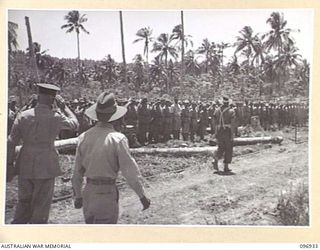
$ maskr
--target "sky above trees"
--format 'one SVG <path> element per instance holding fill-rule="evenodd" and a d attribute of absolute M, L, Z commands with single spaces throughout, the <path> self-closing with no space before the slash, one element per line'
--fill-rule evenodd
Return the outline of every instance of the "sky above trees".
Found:
<path fill-rule="evenodd" d="M 309 61 L 312 59 L 313 39 L 313 12 L 309 9 L 283 9 L 272 10 L 184 10 L 185 35 L 192 35 L 193 47 L 188 46 L 186 50 L 197 49 L 205 38 L 217 43 L 223 42 L 233 44 L 241 29 L 245 26 L 251 26 L 254 33 L 263 34 L 271 29 L 270 25 L 265 22 L 273 11 L 284 12 L 284 19 L 288 22 L 286 27 L 299 31 L 291 34 L 294 39 L 301 55 Z M 33 41 L 41 44 L 41 50 L 47 50 L 49 55 L 61 58 L 77 58 L 76 35 L 72 33 L 67 33 L 60 27 L 66 23 L 64 17 L 70 10 L 8 10 L 8 20 L 16 23 L 20 26 L 17 30 L 19 49 L 24 50 L 28 47 L 27 34 L 24 17 L 28 16 L 30 20 Z M 88 19 L 83 25 L 91 34 L 80 33 L 81 59 L 87 59 L 102 60 L 108 53 L 118 62 L 122 61 L 119 16 L 119 11 L 100 11 L 79 10 L 81 14 L 85 14 Z M 180 22 L 180 10 L 172 11 L 155 11 L 146 10 L 142 11 L 123 11 L 123 15 L 126 55 L 127 62 L 131 62 L 137 54 L 143 54 L 144 42 L 132 43 L 137 39 L 136 32 L 140 29 L 149 26 L 153 31 L 152 36 L 157 37 L 162 33 L 172 33 L 172 29 Z M 225 54 L 228 60 L 236 48 L 226 48 Z M 155 53 L 149 53 L 149 61 L 154 59 Z"/>

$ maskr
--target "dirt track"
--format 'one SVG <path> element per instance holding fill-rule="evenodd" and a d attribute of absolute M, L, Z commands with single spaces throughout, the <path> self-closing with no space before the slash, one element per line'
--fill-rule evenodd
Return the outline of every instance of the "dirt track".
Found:
<path fill-rule="evenodd" d="M 151 207 L 142 213 L 140 202 L 134 192 L 125 185 L 120 187 L 120 224 L 149 224 L 208 225 L 280 225 L 277 213 L 277 205 L 279 196 L 284 190 L 288 192 L 294 186 L 301 183 L 308 185 L 308 143 L 295 144 L 290 140 L 286 139 L 282 145 L 259 145 L 252 147 L 237 147 L 236 153 L 253 151 L 253 154 L 245 154 L 235 157 L 232 166 L 233 172 L 229 175 L 225 175 L 214 173 L 211 164 L 212 158 L 207 156 L 182 157 L 144 156 L 137 157 L 137 161 L 141 169 L 142 174 L 149 177 L 144 179 L 144 184 L 148 195 L 152 201 Z M 73 208 L 72 200 L 70 199 L 53 204 L 50 216 L 50 223 L 76 224 L 83 223 L 82 211 Z M 14 198 L 8 197 L 8 193 L 14 193 L 14 182 L 7 192 L 7 199 L 12 199 L 7 205 L 6 221 L 8 222 L 12 219 Z M 70 188 L 68 183 L 60 183 L 60 194 L 67 193 Z M 292 130 L 284 136 L 292 138 Z M 305 139 L 307 135 L 307 130 L 301 134 Z M 67 162 L 74 159 L 68 156 Z"/>

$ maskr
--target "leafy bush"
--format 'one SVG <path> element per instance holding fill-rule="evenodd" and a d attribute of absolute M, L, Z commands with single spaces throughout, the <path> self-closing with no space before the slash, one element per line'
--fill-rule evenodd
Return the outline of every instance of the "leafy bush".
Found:
<path fill-rule="evenodd" d="M 277 207 L 280 223 L 284 225 L 306 226 L 309 225 L 309 197 L 308 186 L 303 183 L 301 183 L 295 186 L 291 185 L 288 191 L 283 190 L 279 197 Z"/>

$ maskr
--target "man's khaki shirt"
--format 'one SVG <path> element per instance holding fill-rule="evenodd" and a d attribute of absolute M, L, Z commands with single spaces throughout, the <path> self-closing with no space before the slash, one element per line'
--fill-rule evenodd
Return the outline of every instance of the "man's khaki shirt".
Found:
<path fill-rule="evenodd" d="M 106 178 L 116 179 L 120 170 L 129 185 L 136 193 L 140 198 L 144 196 L 144 191 L 139 179 L 140 173 L 136 162 L 130 153 L 127 140 L 124 134 L 115 131 L 113 127 L 110 123 L 104 123 L 98 122 L 95 126 L 80 135 L 76 155 L 76 159 L 74 172 L 72 180 L 75 196 L 78 198 L 82 196 L 81 194 L 83 179 L 84 176 L 92 179 L 102 178 Z"/>

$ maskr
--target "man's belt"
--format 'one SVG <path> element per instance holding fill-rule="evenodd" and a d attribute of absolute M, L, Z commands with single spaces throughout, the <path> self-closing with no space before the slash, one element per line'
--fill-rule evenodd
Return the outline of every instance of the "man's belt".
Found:
<path fill-rule="evenodd" d="M 220 125 L 217 125 L 217 127 L 218 129 L 223 128 L 231 128 L 231 124 L 225 124 L 224 126 Z"/>
<path fill-rule="evenodd" d="M 88 178 L 86 179 L 87 183 L 95 185 L 114 185 L 116 181 L 117 180 L 110 178 Z"/>

